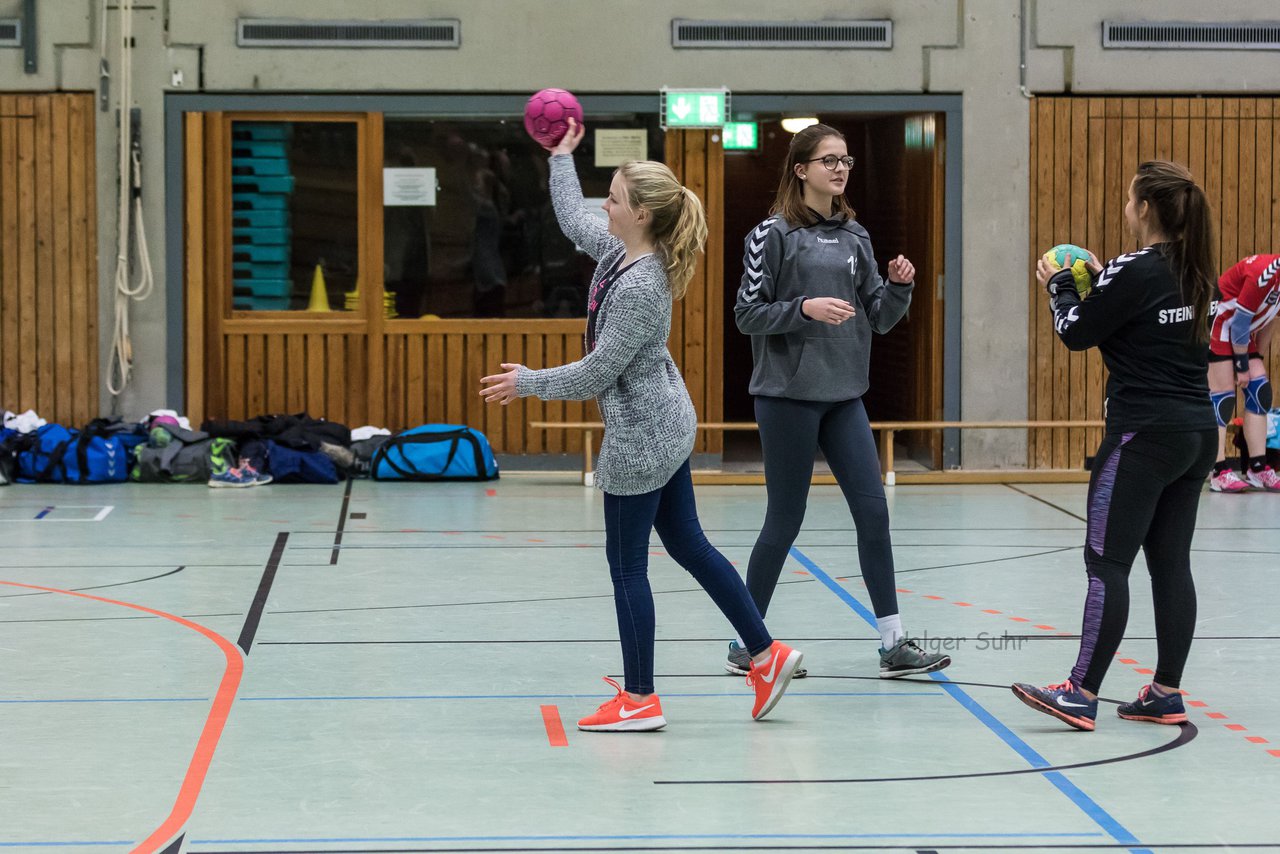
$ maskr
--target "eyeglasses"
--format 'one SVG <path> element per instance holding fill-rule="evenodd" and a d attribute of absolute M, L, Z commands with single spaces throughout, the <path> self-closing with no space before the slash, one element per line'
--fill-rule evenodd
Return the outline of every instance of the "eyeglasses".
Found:
<path fill-rule="evenodd" d="M 852 170 L 856 160 L 854 156 L 848 155 L 841 157 L 834 155 L 828 155 L 820 158 L 813 158 L 805 162 L 811 162 L 820 161 L 826 169 L 833 172 L 836 171 L 838 165 L 842 165 L 848 170 Z"/>

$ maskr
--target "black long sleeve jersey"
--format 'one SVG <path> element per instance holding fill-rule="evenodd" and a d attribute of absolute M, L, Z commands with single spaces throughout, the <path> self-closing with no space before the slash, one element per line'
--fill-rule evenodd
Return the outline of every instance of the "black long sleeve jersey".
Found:
<path fill-rule="evenodd" d="M 1193 324 L 1208 324 L 1213 316 L 1197 318 L 1193 306 L 1186 305 L 1161 243 L 1110 260 L 1083 301 L 1071 286 L 1061 289 L 1052 302 L 1055 330 L 1068 349 L 1083 350 L 1098 346 L 1109 373 L 1104 410 L 1107 432 L 1164 432 L 1213 429 L 1216 425 L 1207 384 L 1208 345 L 1194 341 Z"/>

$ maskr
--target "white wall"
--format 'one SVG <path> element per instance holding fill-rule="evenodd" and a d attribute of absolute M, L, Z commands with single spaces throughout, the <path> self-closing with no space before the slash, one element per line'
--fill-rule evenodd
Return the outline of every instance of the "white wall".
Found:
<path fill-rule="evenodd" d="M 846 91 L 853 94 L 960 93 L 964 97 L 962 415 L 966 419 L 1025 419 L 1027 388 L 1026 298 L 1028 205 L 1028 104 L 1019 87 L 1020 0 L 798 0 L 784 5 L 760 0 L 564 0 L 555 4 L 510 0 L 383 0 L 367 12 L 382 18 L 451 17 L 462 21 L 462 47 L 457 50 L 289 50 L 236 48 L 236 17 L 349 18 L 357 7 L 344 0 L 152 0 L 137 13 L 134 101 L 144 112 L 146 226 L 160 287 L 152 298 L 133 312 L 135 379 L 120 408 L 131 416 L 165 404 L 165 328 L 162 127 L 164 92 L 526 91 L 554 84 L 584 92 L 655 92 L 662 86 L 724 85 L 737 92 Z M 1280 62 L 1273 51 L 1102 51 L 1101 20 L 1271 20 L 1278 17 L 1274 0 L 1240 0 L 1212 4 L 1182 0 L 1138 4 L 1121 0 L 1029 0 L 1027 79 L 1033 93 L 1274 93 L 1280 91 Z M 672 50 L 670 20 L 675 17 L 758 20 L 887 17 L 895 21 L 892 51 Z M 96 90 L 98 83 L 100 1 L 40 0 L 38 75 L 23 74 L 21 49 L 0 50 L 0 91 Z M 97 114 L 103 338 L 108 340 L 115 233 L 115 137 L 109 113 Z M 1011 433 L 966 436 L 962 459 L 967 467 L 1019 466 L 1026 450 Z M 21 0 L 0 0 L 0 17 L 20 17 Z M 184 77 L 181 88 L 173 85 L 175 70 Z M 119 14 L 110 12 L 113 34 Z"/>

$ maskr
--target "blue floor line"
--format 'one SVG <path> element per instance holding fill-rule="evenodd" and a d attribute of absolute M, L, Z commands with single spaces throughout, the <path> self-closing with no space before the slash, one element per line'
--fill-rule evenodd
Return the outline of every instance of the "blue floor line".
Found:
<path fill-rule="evenodd" d="M 102 703 L 106 704 L 117 703 L 208 703 L 210 698 L 97 698 L 41 699 L 0 699 L 0 704 L 71 704 Z"/>
<path fill-rule="evenodd" d="M 8 842 L 0 841 L 0 848 L 66 847 L 77 846 L 131 846 L 136 845 L 136 840 L 107 840 L 103 841 L 22 841 Z"/>
<path fill-rule="evenodd" d="M 1047 767 L 1051 764 L 961 688 L 953 683 L 941 671 L 928 674 L 968 711 L 976 717 L 1033 767 Z M 1059 772 L 1047 772 L 1043 776 L 1114 839 L 1123 845 L 1140 845 L 1139 840 L 1103 808 Z M 876 617 L 850 593 L 797 548 L 792 547 L 790 554 L 821 582 L 847 604 L 875 629 Z M 1144 849 L 1130 849 L 1136 854 L 1150 854 Z"/>
<path fill-rule="evenodd" d="M 1052 839 L 1097 838 L 1101 833 L 944 833 L 785 834 L 626 834 L 604 835 L 528 835 L 364 837 L 301 838 L 259 838 L 191 839 L 188 844 L 259 844 L 412 843 L 541 842 L 641 841 L 696 840 L 703 841 L 728 840 L 833 840 L 874 839 Z"/>

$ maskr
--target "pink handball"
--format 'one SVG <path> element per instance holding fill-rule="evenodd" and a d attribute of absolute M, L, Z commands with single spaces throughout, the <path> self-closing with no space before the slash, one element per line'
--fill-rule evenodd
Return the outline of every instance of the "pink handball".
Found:
<path fill-rule="evenodd" d="M 526 104 L 524 116 L 524 127 L 531 137 L 545 148 L 551 148 L 558 144 L 568 131 L 568 118 L 572 117 L 581 126 L 583 118 L 582 108 L 575 96 L 566 90 L 554 88 L 546 88 L 535 93 Z"/>

